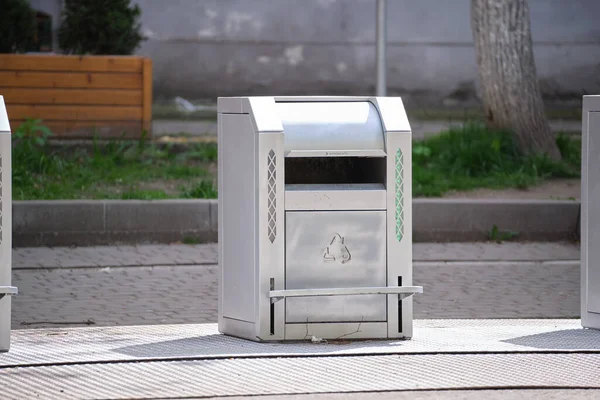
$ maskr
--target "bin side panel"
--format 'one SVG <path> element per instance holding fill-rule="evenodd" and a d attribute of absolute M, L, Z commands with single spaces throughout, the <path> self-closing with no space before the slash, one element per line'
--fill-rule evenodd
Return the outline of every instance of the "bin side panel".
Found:
<path fill-rule="evenodd" d="M 217 228 L 218 242 L 217 246 L 218 250 L 218 261 L 219 271 L 217 280 L 218 288 L 217 311 L 218 309 L 218 323 L 219 331 L 223 332 L 223 271 L 223 231 L 224 233 L 223 214 L 222 210 L 223 208 L 222 200 L 223 186 L 223 177 L 222 173 L 223 169 L 223 156 L 222 152 L 223 146 L 223 131 L 222 127 L 224 115 L 220 112 L 217 115 L 217 144 L 218 154 L 217 165 L 218 163 L 217 174 L 218 202 L 217 213 Z"/>
<path fill-rule="evenodd" d="M 388 250 L 387 257 L 388 286 L 412 286 L 412 164 L 411 149 L 412 141 L 410 132 L 386 132 L 387 162 L 387 176 L 386 180 L 387 198 L 387 238 Z M 399 309 L 398 295 L 388 295 L 388 337 L 412 337 L 412 320 L 413 306 L 411 297 L 402 300 L 402 308 Z"/>
<path fill-rule="evenodd" d="M 11 135 L 6 132 L 0 132 L 0 226 L 1 230 L 0 235 L 0 286 L 11 286 L 11 264 L 12 230 L 11 201 L 12 197 L 11 188 Z M 11 296 L 4 296 L 0 301 L 0 351 L 8 351 L 10 342 L 11 314 Z"/>
<path fill-rule="evenodd" d="M 257 254 L 256 237 L 256 200 L 257 196 L 256 179 L 256 140 L 250 116 L 246 114 L 221 114 L 220 129 L 219 163 L 220 171 L 219 215 L 220 221 L 219 229 L 221 242 L 219 258 L 221 278 L 220 304 L 222 308 L 220 314 L 224 317 L 249 322 L 255 322 L 255 262 Z"/>
<path fill-rule="evenodd" d="M 256 305 L 258 312 L 257 337 L 263 340 L 284 340 L 285 323 L 284 318 L 285 308 L 285 300 L 271 304 L 269 290 L 285 290 L 284 273 L 285 227 L 284 211 L 285 191 L 284 168 L 284 141 L 283 132 L 259 132 L 258 137 L 258 180 L 257 185 L 259 189 L 258 228 L 259 255 L 256 262 L 258 269 L 256 286 L 258 290 Z"/>

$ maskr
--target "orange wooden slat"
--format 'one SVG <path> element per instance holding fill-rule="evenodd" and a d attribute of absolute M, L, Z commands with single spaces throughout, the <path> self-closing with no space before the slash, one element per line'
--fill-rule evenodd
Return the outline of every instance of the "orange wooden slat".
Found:
<path fill-rule="evenodd" d="M 92 106 L 82 105 L 78 106 L 46 105 L 12 105 L 8 104 L 7 109 L 9 120 L 21 120 L 29 118 L 38 119 L 42 119 L 50 121 L 82 121 L 86 120 L 93 121 L 141 121 L 142 117 L 142 106 Z"/>
<path fill-rule="evenodd" d="M 55 55 L 32 55 L 2 54 L 0 57 L 0 70 L 40 71 L 86 72 L 120 72 L 141 73 L 144 58 L 133 56 L 77 56 Z"/>
<path fill-rule="evenodd" d="M 122 90 L 100 89 L 95 90 L 83 89 L 25 88 L 4 88 L 0 90 L 0 95 L 4 96 L 5 103 L 11 105 L 15 104 L 32 105 L 39 105 L 43 104 L 50 105 L 54 104 L 59 105 L 132 105 L 142 106 L 142 91 L 133 89 L 129 90 Z"/>
<path fill-rule="evenodd" d="M 142 74 L 126 73 L 111 74 L 103 73 L 72 73 L 50 72 L 18 72 L 0 71 L 0 92 L 5 88 L 78 88 L 101 89 L 141 89 L 142 85 Z"/>

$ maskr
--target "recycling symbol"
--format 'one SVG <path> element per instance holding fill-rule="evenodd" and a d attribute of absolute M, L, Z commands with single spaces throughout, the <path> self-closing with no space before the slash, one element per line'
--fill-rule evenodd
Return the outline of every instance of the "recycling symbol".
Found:
<path fill-rule="evenodd" d="M 336 233 L 330 243 L 328 247 L 327 247 L 323 256 L 323 260 L 326 262 L 334 262 L 338 261 L 342 264 L 348 263 L 351 259 L 351 255 L 347 247 L 344 243 L 344 238 L 338 233 Z"/>

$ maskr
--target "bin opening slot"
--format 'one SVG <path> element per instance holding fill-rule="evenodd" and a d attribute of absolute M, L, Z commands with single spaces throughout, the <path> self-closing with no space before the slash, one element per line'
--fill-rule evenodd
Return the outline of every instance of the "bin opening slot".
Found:
<path fill-rule="evenodd" d="M 378 157 L 301 157 L 297 158 L 285 158 L 285 184 L 381 184 L 385 185 L 386 179 L 386 158 Z"/>

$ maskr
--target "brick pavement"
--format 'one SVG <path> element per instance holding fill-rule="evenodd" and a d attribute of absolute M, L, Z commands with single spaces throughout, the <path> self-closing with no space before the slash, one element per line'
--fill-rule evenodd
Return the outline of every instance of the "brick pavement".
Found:
<path fill-rule="evenodd" d="M 13 299 L 13 329 L 92 324 L 96 326 L 217 322 L 217 254 L 215 245 L 175 245 L 170 246 L 133 246 L 82 248 L 18 249 L 14 251 L 13 283 L 19 287 L 20 294 Z M 414 245 L 414 284 L 424 286 L 424 294 L 415 296 L 415 318 L 480 318 L 579 317 L 579 251 L 577 245 L 540 243 L 530 244 L 513 243 L 501 244 L 478 243 L 440 244 L 424 243 Z"/>
<path fill-rule="evenodd" d="M 212 322 L 217 321 L 217 268 L 213 266 L 176 266 L 127 268 L 117 267 L 39 270 L 28 269 L 13 271 L 13 283 L 18 285 L 20 294 L 13 298 L 12 317 L 13 329 L 69 325 L 85 325 L 89 321 L 96 326 L 155 324 L 167 323 Z"/>
<path fill-rule="evenodd" d="M 13 269 L 34 268 L 69 268 L 115 266 L 191 265 L 213 264 L 217 263 L 217 244 L 202 244 L 200 245 L 150 245 L 128 246 L 107 246 L 72 248 L 67 247 L 45 248 L 18 248 L 13 250 Z M 417 261 L 494 261 L 579 260 L 579 245 L 563 243 L 416 243 L 413 246 L 413 258 Z"/>
<path fill-rule="evenodd" d="M 13 250 L 13 269 L 32 268 L 83 268 L 109 266 L 141 266 L 164 265 L 192 265 L 213 264 L 217 263 L 217 244 L 203 244 L 201 245 L 154 245 L 79 247 L 73 248 L 67 247 L 45 248 L 18 248 Z"/>

